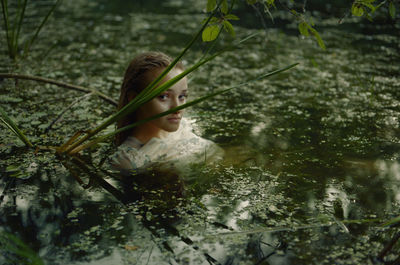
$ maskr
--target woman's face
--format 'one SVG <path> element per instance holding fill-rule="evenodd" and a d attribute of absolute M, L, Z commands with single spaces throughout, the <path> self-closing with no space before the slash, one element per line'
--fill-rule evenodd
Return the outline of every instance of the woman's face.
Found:
<path fill-rule="evenodd" d="M 186 77 L 185 77 L 165 91 L 150 101 L 141 106 L 136 112 L 136 116 L 137 120 L 139 120 L 147 118 L 166 111 L 181 105 L 185 103 L 188 95 L 187 81 Z M 169 132 L 173 132 L 178 130 L 182 116 L 184 110 L 179 110 L 179 111 L 172 113 L 154 120 L 150 121 L 143 125 L 149 126 L 152 131 L 159 130 Z M 163 80 L 162 83 L 167 81 L 181 73 L 182 73 L 182 70 L 174 68 L 168 74 Z M 159 69 L 149 74 L 149 77 L 153 79 L 161 73 L 163 69 Z"/>

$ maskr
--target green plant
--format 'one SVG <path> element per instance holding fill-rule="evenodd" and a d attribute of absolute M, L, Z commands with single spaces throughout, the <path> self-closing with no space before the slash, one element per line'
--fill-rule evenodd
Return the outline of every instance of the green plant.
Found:
<path fill-rule="evenodd" d="M 218 10 L 216 7 L 203 24 L 201 28 L 179 55 L 173 61 L 169 66 L 138 95 L 132 101 L 119 111 L 109 117 L 96 127 L 84 133 L 80 132 L 75 133 L 66 143 L 57 148 L 57 154 L 63 154 L 74 155 L 82 150 L 91 146 L 112 136 L 121 131 L 126 130 L 139 125 L 148 121 L 188 107 L 201 102 L 215 96 L 226 92 L 234 88 L 240 87 L 252 82 L 268 77 L 289 69 L 298 64 L 293 64 L 278 70 L 264 74 L 235 86 L 215 92 L 187 103 L 178 107 L 130 125 L 105 135 L 96 138 L 87 143 L 84 143 L 98 134 L 110 125 L 127 115 L 133 112 L 142 105 L 155 97 L 172 86 L 187 75 L 226 51 L 236 48 L 237 46 L 255 35 L 251 35 L 238 42 L 234 45 L 226 48 L 207 57 L 201 60 L 178 75 L 159 86 L 157 86 L 160 82 L 177 63 L 196 41 L 213 18 Z M 17 127 L 7 115 L 2 111 L 3 116 L 8 118 L 4 120 L 11 126 L 7 126 L 28 146 L 32 146 L 23 134 L 18 132 Z M 217 6 L 218 7 L 227 0 L 221 0 Z M 41 82 L 47 82 L 43 79 L 40 79 Z M 9 77 L 19 77 L 13 75 Z"/>
<path fill-rule="evenodd" d="M 29 147 L 33 147 L 32 143 L 28 140 L 28 139 L 18 127 L 14 121 L 8 116 L 4 110 L 0 107 L 0 119 L 6 127 L 10 129 L 25 145 Z"/>
<path fill-rule="evenodd" d="M 35 251 L 34 251 L 28 246 L 20 239 L 16 236 L 12 234 L 0 231 L 0 251 L 3 255 L 7 264 L 15 264 L 38 265 L 44 265 L 43 260 L 39 257 Z"/>
<path fill-rule="evenodd" d="M 400 223 L 400 216 L 394 218 L 390 220 L 389 220 L 382 224 L 380 225 L 383 227 L 397 225 Z"/>
<path fill-rule="evenodd" d="M 290 69 L 296 66 L 299 63 L 295 63 L 286 67 L 270 72 L 249 80 L 237 85 L 235 85 L 226 89 L 223 89 L 192 101 L 180 106 L 159 114 L 151 117 L 147 119 L 142 120 L 138 122 L 119 129 L 105 135 L 96 138 L 88 143 L 84 145 L 74 145 L 70 148 L 67 150 L 72 154 L 78 153 L 82 150 L 92 146 L 123 131 L 128 130 L 134 127 L 149 121 L 177 111 L 191 106 L 197 104 L 210 98 L 229 91 L 233 89 L 241 87 L 249 84 L 256 81 L 279 73 Z M 168 88 L 170 86 L 166 86 L 160 93 Z"/>
<path fill-rule="evenodd" d="M 10 15 L 8 8 L 8 0 L 1 0 L 2 10 L 2 15 L 3 17 L 7 43 L 8 47 L 8 53 L 10 57 L 15 60 L 18 56 L 20 52 L 20 35 L 23 24 L 24 18 L 28 0 L 17 0 L 16 12 L 13 23 L 11 20 Z M 27 39 L 23 45 L 22 54 L 23 57 L 27 56 L 32 45 L 36 40 L 41 30 L 48 20 L 50 16 L 54 11 L 60 0 L 57 0 L 45 16 L 34 32 L 34 33 L 31 37 Z"/>
<path fill-rule="evenodd" d="M 222 0 L 219 6 L 216 0 L 207 0 L 207 12 L 217 11 L 218 16 L 214 15 L 210 20 L 209 25 L 205 27 L 202 33 L 202 40 L 208 42 L 217 39 L 223 27 L 232 37 L 235 37 L 235 33 L 233 25 L 228 20 L 240 20 L 236 15 L 230 13 L 234 5 L 235 1 L 232 1 L 230 8 L 228 8 L 228 4 L 227 0 Z"/>
<path fill-rule="evenodd" d="M 298 23 L 298 29 L 300 34 L 305 37 L 314 37 L 320 47 L 325 50 L 326 46 L 321 36 L 315 27 L 315 24 L 312 17 L 307 12 L 306 5 L 308 0 L 302 1 L 286 0 L 246 0 L 246 4 L 255 6 L 257 4 L 262 6 L 265 13 L 267 13 L 273 22 L 273 16 L 270 9 L 278 9 L 277 6 L 287 11 L 295 18 Z M 216 0 L 207 0 L 206 8 L 208 12 L 215 10 L 219 10 L 211 20 L 210 25 L 205 28 L 203 32 L 203 41 L 214 41 L 219 35 L 222 28 L 223 28 L 233 36 L 235 36 L 234 26 L 228 20 L 238 20 L 239 18 L 231 13 L 236 1 L 235 0 L 231 0 L 229 5 L 228 0 L 222 0 L 218 6 Z M 395 0 L 383 0 L 379 1 L 375 0 L 353 0 L 346 16 L 351 13 L 353 16 L 364 17 L 371 21 L 373 20 L 372 14 L 382 6 L 387 6 L 390 17 L 394 20 L 396 17 L 396 11 Z M 296 10 L 294 6 L 300 6 L 300 10 Z M 343 18 L 339 20 L 340 24 Z"/>
<path fill-rule="evenodd" d="M 87 144 L 83 145 L 84 142 L 97 134 L 106 128 L 111 124 L 116 122 L 128 114 L 133 112 L 142 105 L 155 97 L 204 64 L 210 61 L 219 55 L 232 48 L 228 48 L 214 54 L 199 62 L 175 77 L 157 87 L 156 86 L 169 71 L 175 66 L 178 61 L 199 36 L 204 28 L 204 25 L 203 27 L 189 44 L 173 62 L 151 83 L 133 100 L 122 109 L 107 119 L 95 128 L 90 130 L 82 137 L 78 139 L 79 133 L 74 135 L 67 143 L 58 148 L 58 153 L 65 153 L 74 154 L 104 139 L 114 135 L 119 132 L 123 131 L 160 117 L 188 107 L 220 94 L 224 93 L 234 88 L 240 87 L 254 81 L 271 76 L 291 68 L 297 65 L 297 63 L 269 73 L 261 75 L 255 78 L 235 86 L 215 92 L 172 109 L 149 118 L 127 126 L 104 136 L 98 138 Z M 239 44 L 245 41 L 252 36 L 251 35 L 238 43 Z"/>

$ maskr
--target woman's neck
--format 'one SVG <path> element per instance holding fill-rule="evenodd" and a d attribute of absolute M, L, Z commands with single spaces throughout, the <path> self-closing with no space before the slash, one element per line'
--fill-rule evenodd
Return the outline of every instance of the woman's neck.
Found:
<path fill-rule="evenodd" d="M 163 138 L 167 137 L 169 133 L 166 131 L 160 129 L 148 123 L 138 126 L 133 129 L 132 135 L 142 143 L 145 144 L 150 140 L 155 137 L 159 138 Z"/>

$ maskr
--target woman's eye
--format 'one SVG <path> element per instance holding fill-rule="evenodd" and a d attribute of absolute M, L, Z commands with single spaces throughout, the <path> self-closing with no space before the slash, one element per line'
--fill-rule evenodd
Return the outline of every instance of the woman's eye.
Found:
<path fill-rule="evenodd" d="M 189 96 L 186 94 L 181 94 L 179 97 L 180 100 L 183 100 L 187 98 Z"/>
<path fill-rule="evenodd" d="M 161 100 L 166 100 L 168 96 L 167 94 L 161 94 L 163 95 L 159 95 L 158 98 Z"/>

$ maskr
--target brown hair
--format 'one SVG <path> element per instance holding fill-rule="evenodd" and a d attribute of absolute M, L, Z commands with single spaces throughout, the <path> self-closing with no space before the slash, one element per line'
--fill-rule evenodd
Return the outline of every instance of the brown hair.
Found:
<path fill-rule="evenodd" d="M 118 110 L 122 109 L 126 105 L 145 88 L 147 87 L 152 80 L 150 80 L 148 73 L 152 71 L 166 68 L 172 61 L 172 58 L 161 52 L 147 52 L 137 56 L 132 60 L 125 73 L 123 82 L 121 88 L 121 92 L 118 106 Z M 117 129 L 121 128 L 133 123 L 136 122 L 135 113 L 131 113 L 117 122 Z M 132 130 L 127 130 L 116 135 L 116 144 L 119 145 L 123 143 L 128 136 L 132 134 Z M 183 66 L 180 62 L 174 67 L 183 70 Z"/>

